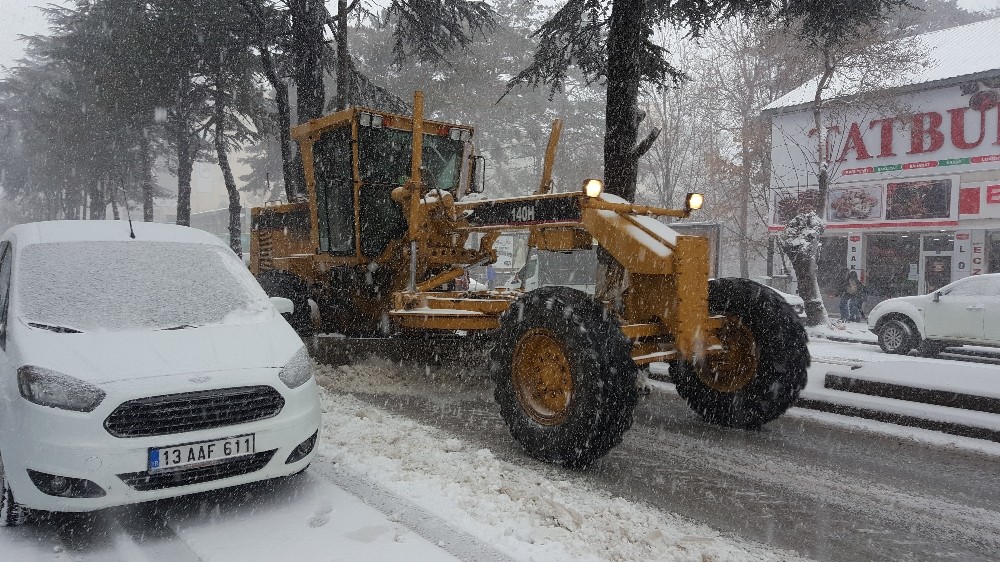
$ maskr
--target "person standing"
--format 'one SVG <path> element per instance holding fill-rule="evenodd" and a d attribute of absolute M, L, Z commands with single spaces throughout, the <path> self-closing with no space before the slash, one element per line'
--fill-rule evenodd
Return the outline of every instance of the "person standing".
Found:
<path fill-rule="evenodd" d="M 840 296 L 840 312 L 842 321 L 860 322 L 862 318 L 862 307 L 865 296 L 865 287 L 859 278 L 856 270 L 850 270 Z"/>

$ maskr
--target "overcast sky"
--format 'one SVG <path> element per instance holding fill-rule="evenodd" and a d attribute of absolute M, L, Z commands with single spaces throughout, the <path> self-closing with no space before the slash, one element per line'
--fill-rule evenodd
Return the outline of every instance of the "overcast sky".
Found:
<path fill-rule="evenodd" d="M 17 40 L 19 34 L 27 35 L 46 32 L 46 23 L 40 12 L 35 6 L 50 4 L 67 4 L 66 0 L 0 0 L 0 66 L 10 66 L 23 55 L 23 49 L 22 42 Z M 969 10 L 980 10 L 1000 7 L 1000 0 L 958 0 L 959 5 Z"/>

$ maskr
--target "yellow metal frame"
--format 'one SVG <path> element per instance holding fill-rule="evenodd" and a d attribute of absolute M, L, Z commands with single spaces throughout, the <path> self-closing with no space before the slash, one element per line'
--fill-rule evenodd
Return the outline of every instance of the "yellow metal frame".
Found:
<path fill-rule="evenodd" d="M 493 244 L 502 231 L 527 230 L 532 247 L 556 251 L 588 250 L 595 241 L 623 266 L 627 281 L 619 312 L 623 333 L 634 342 L 633 357 L 638 364 L 680 358 L 696 361 L 720 348 L 716 333 L 723 320 L 708 315 L 708 239 L 688 236 L 665 237 L 662 230 L 649 228 L 636 216 L 687 217 L 689 209 L 669 209 L 616 202 L 578 192 L 549 194 L 551 175 L 561 124 L 557 120 L 549 139 L 540 184 L 535 195 L 499 200 L 503 202 L 554 199 L 572 200 L 580 209 L 580 218 L 539 225 L 473 225 L 465 217 L 485 202 L 456 201 L 450 192 L 437 192 L 430 198 L 423 187 L 421 174 L 422 134 L 429 127 L 437 133 L 456 127 L 472 132 L 472 128 L 423 119 L 423 94 L 416 93 L 412 118 L 364 108 L 352 108 L 294 127 L 291 136 L 300 143 L 309 202 L 252 210 L 253 218 L 264 212 L 301 212 L 307 205 L 310 221 L 308 242 L 291 243 L 289 237 L 278 245 L 254 232 L 251 245 L 251 268 L 257 274 L 263 267 L 286 269 L 314 283 L 322 283 L 323 275 L 336 266 L 360 266 L 372 261 L 395 272 L 391 298 L 384 303 L 390 310 L 365 310 L 377 318 L 384 312 L 400 328 L 428 330 L 487 330 L 499 327 L 499 317 L 522 292 L 498 290 L 487 293 L 458 293 L 439 290 L 465 273 L 466 266 L 493 263 L 497 259 Z M 363 112 L 382 116 L 383 125 L 413 131 L 411 176 L 407 182 L 393 191 L 392 198 L 402 206 L 408 225 L 404 240 L 391 244 L 382 256 L 369 261 L 360 252 L 359 216 L 361 180 L 359 171 L 358 118 Z M 325 131 L 351 124 L 355 210 L 355 256 L 337 257 L 320 253 L 313 145 Z M 481 234 L 479 248 L 464 248 L 471 233 Z"/>

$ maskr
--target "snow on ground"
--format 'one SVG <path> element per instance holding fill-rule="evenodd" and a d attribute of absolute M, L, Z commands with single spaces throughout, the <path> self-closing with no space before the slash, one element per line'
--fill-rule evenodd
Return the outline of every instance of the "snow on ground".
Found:
<path fill-rule="evenodd" d="M 687 519 L 617 497 L 580 481 L 566 481 L 557 470 L 540 463 L 530 468 L 497 459 L 489 449 L 477 449 L 443 431 L 392 414 L 349 395 L 325 392 L 323 398 L 325 413 L 321 454 L 406 498 L 517 560 L 605 560 L 620 561 L 643 560 L 709 561 L 740 560 L 798 560 L 794 554 L 725 535 Z M 358 391 L 375 388 L 385 392 L 386 386 L 367 387 L 385 374 L 388 388 L 400 382 L 389 369 L 359 367 L 339 368 L 317 366 L 317 375 L 326 385 L 349 388 Z"/>
<path fill-rule="evenodd" d="M 807 332 L 812 339 L 818 338 L 827 339 L 848 339 L 861 342 L 878 342 L 878 336 L 869 330 L 867 323 L 861 322 L 850 322 L 832 321 L 826 325 L 808 327 Z"/>
<path fill-rule="evenodd" d="M 952 389 L 959 392 L 996 397 L 1000 391 L 1000 366 L 973 364 L 953 360 L 886 354 L 876 346 L 819 339 L 813 336 L 808 344 L 812 358 L 807 385 L 800 396 L 805 399 L 821 401 L 945 422 L 986 428 L 1000 431 L 1000 415 L 860 394 L 824 388 L 825 375 L 831 373 L 846 376 L 860 376 L 869 380 L 935 389 Z M 785 416 L 812 419 L 826 424 L 901 437 L 931 445 L 957 448 L 1000 457 L 1000 443 L 872 420 L 793 407 Z M 675 392 L 673 384 L 651 381 L 652 387 L 665 392 Z M 653 364 L 650 369 L 664 376 L 669 372 L 666 364 Z M 1000 348 L 977 348 L 981 351 L 1000 355 Z"/>
<path fill-rule="evenodd" d="M 274 559 L 290 556 L 312 559 L 424 560 L 485 559 L 462 555 L 452 547 L 465 536 L 486 546 L 485 558 L 507 557 L 521 561 L 629 560 L 716 561 L 797 560 L 798 555 L 723 534 L 707 526 L 597 489 L 557 468 L 520 457 L 516 463 L 498 459 L 490 450 L 471 445 L 442 430 L 391 413 L 347 393 L 395 392 L 431 396 L 438 392 L 487 393 L 491 383 L 480 376 L 466 376 L 372 360 L 347 367 L 316 366 L 317 377 L 330 391 L 323 391 L 324 427 L 317 460 L 306 474 L 262 485 L 156 503 L 155 522 L 142 524 L 143 509 L 129 507 L 101 512 L 75 524 L 87 546 L 74 545 L 59 526 L 45 522 L 17 529 L 0 529 L 0 560 L 84 560 L 199 559 L 204 561 Z M 870 378 L 881 372 L 896 382 L 925 380 L 926 386 L 940 386 L 935 377 L 954 379 L 964 370 L 977 370 L 977 379 L 970 385 L 1000 389 L 1000 369 L 945 360 L 883 354 L 876 346 L 831 341 L 812 336 L 813 365 L 805 395 L 857 399 L 859 395 L 822 389 L 822 377 L 828 372 L 852 373 L 849 365 L 864 364 Z M 999 456 L 1000 444 L 845 416 L 794 408 L 786 416 Z M 903 403 L 908 412 L 931 416 L 935 407 Z M 864 396 L 883 408 L 900 407 L 898 400 Z M 414 518 L 432 520 L 439 530 L 437 534 L 414 524 Z M 968 411 L 948 415 L 989 416 L 1000 428 L 1000 416 Z M 407 499 L 394 503 L 376 499 L 379 493 Z M 659 391 L 673 392 L 671 384 L 650 382 Z"/>
<path fill-rule="evenodd" d="M 393 561 L 448 561 L 457 559 L 438 545 L 339 486 L 314 469 L 295 477 L 137 506 L 128 506 L 80 515 L 58 515 L 16 528 L 0 528 L 0 560 L 112 561 L 195 560 L 214 562 L 270 560 Z"/>

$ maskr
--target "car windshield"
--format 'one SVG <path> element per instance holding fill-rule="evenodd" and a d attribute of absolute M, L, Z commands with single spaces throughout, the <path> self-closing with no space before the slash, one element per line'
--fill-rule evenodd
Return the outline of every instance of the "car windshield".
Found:
<path fill-rule="evenodd" d="M 270 305 L 266 295 L 236 256 L 225 247 L 201 244 L 154 241 L 105 241 L 91 242 L 46 243 L 27 246 L 15 263 L 17 313 L 24 322 L 55 331 L 112 331 L 176 329 L 223 323 L 240 323 L 259 320 Z"/>

